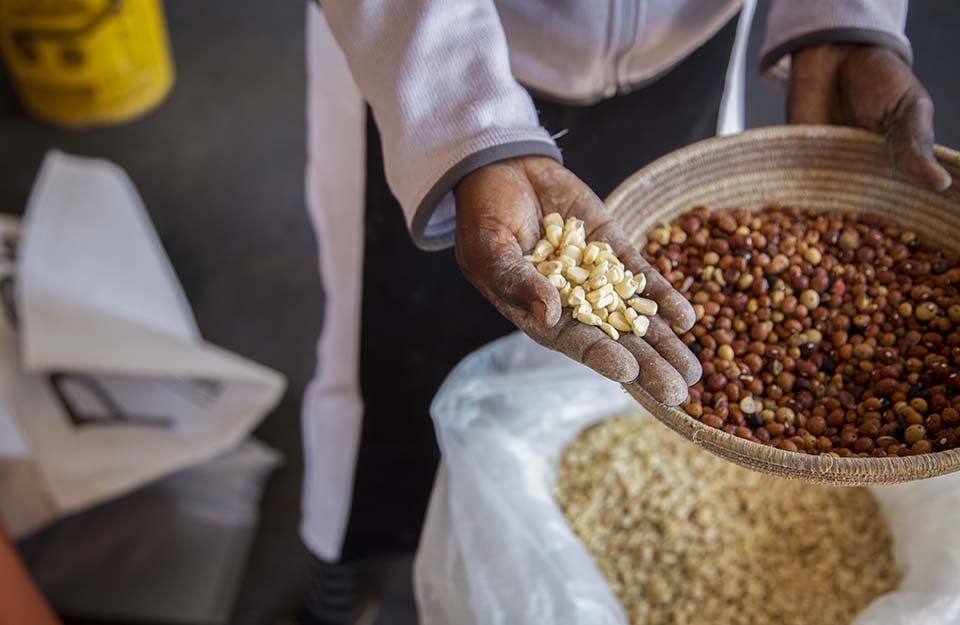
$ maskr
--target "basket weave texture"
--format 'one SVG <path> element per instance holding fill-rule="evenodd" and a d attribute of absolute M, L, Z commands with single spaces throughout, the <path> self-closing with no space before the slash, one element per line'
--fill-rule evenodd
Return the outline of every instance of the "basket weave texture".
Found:
<path fill-rule="evenodd" d="M 954 178 L 954 185 L 944 193 L 933 193 L 896 176 L 883 138 L 862 130 L 828 126 L 785 126 L 755 129 L 736 135 L 707 139 L 664 156 L 628 178 L 608 197 L 607 204 L 638 246 L 646 244 L 646 233 L 662 220 L 668 222 L 700 204 L 716 211 L 737 209 L 758 210 L 771 206 L 795 206 L 823 211 L 852 211 L 882 215 L 910 228 L 935 247 L 960 255 L 960 152 L 937 146 L 934 152 Z M 705 425 L 680 409 L 662 405 L 637 386 L 627 385 L 627 390 L 640 404 L 670 428 L 713 453 L 746 467 L 790 478 L 845 486 L 905 482 L 960 471 L 960 448 L 918 456 L 890 458 L 838 458 L 789 452 L 742 439 Z"/>

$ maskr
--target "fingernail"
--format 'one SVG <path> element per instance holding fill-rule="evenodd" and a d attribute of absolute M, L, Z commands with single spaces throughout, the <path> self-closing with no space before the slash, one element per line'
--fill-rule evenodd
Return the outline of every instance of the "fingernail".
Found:
<path fill-rule="evenodd" d="M 531 306 L 531 311 L 534 317 L 543 324 L 547 323 L 546 317 L 547 311 L 547 307 L 545 303 L 539 300 L 535 300 Z"/>

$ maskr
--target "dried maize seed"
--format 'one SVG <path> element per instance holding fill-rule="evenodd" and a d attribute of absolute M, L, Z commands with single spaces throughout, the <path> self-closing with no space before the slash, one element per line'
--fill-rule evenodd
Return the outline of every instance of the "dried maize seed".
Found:
<path fill-rule="evenodd" d="M 560 274 L 564 268 L 562 263 L 559 261 L 551 260 L 549 261 L 544 261 L 538 264 L 537 267 L 538 272 L 546 276 L 554 274 Z"/>
<path fill-rule="evenodd" d="M 574 216 L 570 216 L 564 224 L 564 229 L 580 229 L 584 227 L 584 222 L 580 219 Z"/>
<path fill-rule="evenodd" d="M 619 340 L 619 331 L 610 324 L 606 322 L 602 322 L 600 327 L 611 339 L 615 340 Z"/>
<path fill-rule="evenodd" d="M 576 266 L 576 262 L 574 259 L 567 256 L 558 256 L 556 260 L 563 265 L 564 270 L 571 268 Z"/>
<path fill-rule="evenodd" d="M 555 251 L 554 246 L 550 242 L 545 239 L 541 239 L 534 247 L 533 251 L 533 255 L 547 257 Z"/>
<path fill-rule="evenodd" d="M 648 316 L 656 315 L 658 310 L 658 304 L 653 300 L 642 297 L 634 297 L 628 301 L 628 304 L 641 315 Z"/>
<path fill-rule="evenodd" d="M 565 272 L 566 277 L 572 282 L 576 284 L 582 284 L 589 279 L 589 271 L 583 267 L 575 266 L 567 269 Z"/>
<path fill-rule="evenodd" d="M 570 295 L 572 291 L 572 286 L 568 281 L 559 291 L 561 297 L 561 301 L 566 300 Z"/>
<path fill-rule="evenodd" d="M 613 248 L 609 245 L 611 244 L 601 241 L 595 241 L 594 243 L 599 247 L 601 251 L 613 252 Z"/>
<path fill-rule="evenodd" d="M 559 253 L 561 256 L 568 257 L 572 258 L 576 263 L 580 263 L 582 256 L 582 252 L 581 248 L 575 245 L 566 245 L 561 249 Z"/>
<path fill-rule="evenodd" d="M 628 332 L 632 331 L 632 325 L 623 312 L 617 311 L 609 314 L 608 317 L 607 322 L 619 331 Z"/>
<path fill-rule="evenodd" d="M 609 312 L 613 312 L 619 309 L 623 302 L 615 290 L 610 294 L 612 301 L 606 308 Z"/>
<path fill-rule="evenodd" d="M 625 278 L 624 270 L 622 265 L 613 265 L 608 272 L 607 275 L 608 280 L 615 285 L 623 281 Z"/>
<path fill-rule="evenodd" d="M 603 322 L 600 317 L 595 314 L 591 313 L 583 313 L 579 312 L 575 316 L 576 320 L 587 325 L 599 327 Z"/>
<path fill-rule="evenodd" d="M 632 323 L 633 333 L 640 338 L 644 337 L 649 327 L 650 320 L 647 316 L 639 315 Z"/>
<path fill-rule="evenodd" d="M 625 279 L 615 285 L 615 290 L 622 299 L 626 300 L 636 294 L 638 285 L 636 279 L 630 278 L 632 279 Z"/>
<path fill-rule="evenodd" d="M 604 308 L 594 309 L 593 313 L 599 317 L 602 321 L 606 322 L 610 313 Z"/>
<path fill-rule="evenodd" d="M 572 288 L 572 289 L 567 299 L 568 305 L 572 307 L 578 306 L 586 301 L 585 296 L 585 292 L 582 286 L 576 286 Z"/>
<path fill-rule="evenodd" d="M 602 297 L 597 301 L 593 303 L 595 309 L 607 308 L 613 300 L 614 293 L 612 292 Z M 607 286 L 612 286 L 611 284 Z"/>
<path fill-rule="evenodd" d="M 550 225 L 546 227 L 546 240 L 555 248 L 560 245 L 563 231 L 562 232 L 562 227 L 555 225 Z"/>
<path fill-rule="evenodd" d="M 593 314 L 593 310 L 592 306 L 589 302 L 585 301 L 578 305 L 575 311 L 576 314 Z"/>
<path fill-rule="evenodd" d="M 609 263 L 605 261 L 595 263 L 591 271 L 591 277 L 599 275 L 606 275 L 609 270 Z"/>
<path fill-rule="evenodd" d="M 590 243 L 585 247 L 583 255 L 581 262 L 585 264 L 590 264 L 594 263 L 598 256 L 601 250 L 595 243 Z"/>
<path fill-rule="evenodd" d="M 631 308 L 626 308 L 624 312 L 626 319 L 632 323 L 639 315 L 635 309 Z"/>
<path fill-rule="evenodd" d="M 598 289 L 609 284 L 609 281 L 606 275 L 599 274 L 590 278 L 589 283 L 590 288 L 594 290 Z"/>
<path fill-rule="evenodd" d="M 613 285 L 607 284 L 595 290 L 587 291 L 586 299 L 590 302 L 596 305 L 603 298 L 613 293 L 614 289 Z"/>
<path fill-rule="evenodd" d="M 647 284 L 647 280 L 644 274 L 642 273 L 635 276 L 638 286 L 637 285 L 636 295 L 642 295 L 646 288 Z"/>
<path fill-rule="evenodd" d="M 568 284 L 566 279 L 558 273 L 548 275 L 549 282 L 558 289 L 562 289 L 564 287 Z"/>
<path fill-rule="evenodd" d="M 562 228 L 564 225 L 564 221 L 562 217 L 559 213 L 554 212 L 545 216 L 542 220 L 542 222 L 544 229 L 552 225 L 558 226 Z"/>
<path fill-rule="evenodd" d="M 595 262 L 608 261 L 612 267 L 621 264 L 618 258 L 610 251 L 605 250 L 600 252 Z"/>

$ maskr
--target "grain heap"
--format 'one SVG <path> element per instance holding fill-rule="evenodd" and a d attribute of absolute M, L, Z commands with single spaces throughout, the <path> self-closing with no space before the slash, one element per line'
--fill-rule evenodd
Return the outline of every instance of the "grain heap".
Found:
<path fill-rule="evenodd" d="M 564 452 L 557 474 L 556 498 L 574 530 L 588 548 L 634 625 L 801 625 L 850 623 L 875 597 L 894 590 L 898 582 L 888 529 L 874 500 L 867 490 L 808 485 L 750 471 L 714 456 L 678 436 L 650 418 L 613 419 L 584 431 Z"/>
<path fill-rule="evenodd" d="M 658 305 L 654 300 L 641 297 L 646 287 L 646 277 L 642 274 L 635 275 L 624 266 L 608 243 L 600 241 L 586 242 L 584 221 L 572 216 L 565 221 L 559 213 L 551 213 L 542 219 L 544 235 L 527 258 L 559 291 L 562 305 L 573 309 L 573 317 L 581 323 L 598 327 L 614 340 L 618 340 L 621 332 L 631 332 L 639 337 L 644 337 L 649 327 L 649 318 L 657 313 Z"/>
<path fill-rule="evenodd" d="M 878 216 L 843 213 L 819 213 L 791 208 L 773 209 L 754 214 L 745 212 L 715 213 L 698 207 L 671 225 L 663 224 L 652 231 L 644 251 L 651 263 L 692 302 L 699 322 L 682 339 L 701 359 L 704 378 L 691 389 L 685 411 L 706 424 L 745 439 L 803 453 L 867 457 L 907 456 L 960 447 L 960 268 L 954 258 L 925 244 L 916 234 Z"/>

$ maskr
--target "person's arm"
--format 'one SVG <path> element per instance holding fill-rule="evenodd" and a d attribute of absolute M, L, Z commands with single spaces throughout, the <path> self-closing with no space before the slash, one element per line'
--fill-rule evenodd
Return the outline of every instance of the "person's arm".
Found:
<path fill-rule="evenodd" d="M 642 258 L 600 200 L 584 183 L 559 163 L 559 151 L 539 122 L 531 98 L 512 76 L 505 36 L 492 0 L 320 0 L 330 26 L 346 57 L 357 85 L 370 104 L 382 138 L 387 181 L 403 207 L 414 241 L 425 249 L 438 249 L 456 241 L 457 259 L 465 275 L 498 310 L 539 343 L 559 351 L 614 380 L 637 383 L 659 400 L 675 405 L 681 403 L 701 373 L 698 359 L 683 345 L 668 324 L 690 329 L 696 319 L 691 305 Z M 647 296 L 657 299 L 661 317 L 654 318 L 644 339 L 628 334 L 615 343 L 598 328 L 584 325 L 561 312 L 560 294 L 525 258 L 539 238 L 540 218 L 553 211 L 582 219 L 591 238 L 608 242 L 630 270 L 647 275 Z"/>
<path fill-rule="evenodd" d="M 59 621 L 49 607 L 33 583 L 2 528 L 0 528 L 0 625 L 61 625 Z"/>
<path fill-rule="evenodd" d="M 862 127 L 885 135 L 898 168 L 932 189 L 943 190 L 951 185 L 951 176 L 934 158 L 933 104 L 928 94 L 911 69 L 912 49 L 904 33 L 908 4 L 905 0 L 774 0 L 771 6 L 761 60 L 761 70 L 788 78 L 787 118 L 790 123 L 842 124 Z"/>
<path fill-rule="evenodd" d="M 370 106 L 382 138 L 386 178 L 403 209 L 415 243 L 426 250 L 450 247 L 454 238 L 454 202 L 451 190 L 465 176 L 485 164 L 520 155 L 541 155 L 560 161 L 560 152 L 540 123 L 530 95 L 512 76 L 504 32 L 492 0 L 320 0 L 327 20 L 347 59 L 357 85 Z"/>

